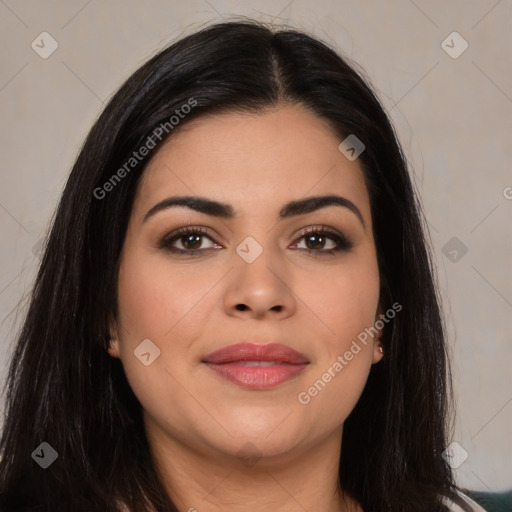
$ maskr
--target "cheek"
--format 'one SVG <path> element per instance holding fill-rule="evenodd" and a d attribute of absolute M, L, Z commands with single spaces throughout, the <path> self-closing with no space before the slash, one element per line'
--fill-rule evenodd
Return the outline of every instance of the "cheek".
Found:
<path fill-rule="evenodd" d="M 121 327 L 123 342 L 129 341 L 131 343 L 147 338 L 156 337 L 164 325 L 159 325 L 166 316 L 163 311 L 168 311 L 168 318 L 173 316 L 172 308 L 162 280 L 158 280 L 155 271 L 148 268 L 126 265 L 130 270 L 120 269 L 118 292 L 119 302 L 119 320 Z M 166 301 L 162 300 L 165 296 Z"/>
<path fill-rule="evenodd" d="M 371 358 L 368 357 L 369 347 L 361 347 L 361 352 L 351 356 L 350 362 L 345 356 L 346 352 L 339 354 L 326 365 L 322 366 L 299 393 L 297 397 L 298 406 L 308 422 L 311 417 L 311 422 L 315 424 L 315 429 L 319 429 L 323 432 L 328 432 L 344 423 L 358 402 L 366 384 L 371 365 Z"/>
<path fill-rule="evenodd" d="M 343 422 L 355 406 L 365 386 L 372 363 L 373 354 L 372 339 L 365 330 L 374 326 L 379 297 L 379 276 L 377 263 L 370 255 L 366 260 L 362 258 L 352 264 L 330 270 L 326 275 L 316 275 L 313 280 L 308 281 L 309 305 L 312 311 L 319 312 L 318 316 L 312 316 L 323 339 L 323 350 L 319 353 L 314 369 L 297 398 L 298 402 L 327 429 Z"/>
<path fill-rule="evenodd" d="M 177 271 L 170 272 L 169 268 L 157 261 L 139 261 L 135 258 L 127 258 L 120 269 L 118 290 L 120 321 L 124 339 L 132 343 L 139 339 L 152 338 L 161 340 L 173 327 L 193 306 L 198 301 L 199 285 L 194 282 L 200 279 L 191 275 L 181 278 Z"/>
<path fill-rule="evenodd" d="M 317 326 L 318 331 L 331 347 L 341 350 L 363 331 L 374 324 L 379 300 L 380 281 L 377 264 L 369 257 L 366 261 L 355 261 L 351 264 L 337 267 L 332 267 L 320 273 L 309 274 L 303 285 L 300 295 L 306 298 L 305 303 L 313 314 L 310 316 Z"/>
<path fill-rule="evenodd" d="M 138 257 L 134 249 L 130 256 L 123 260 L 119 273 L 118 291 L 119 309 L 119 349 L 124 371 L 130 386 L 145 410 L 158 410 L 162 408 L 166 392 L 173 383 L 172 378 L 167 371 L 169 354 L 164 339 L 164 333 L 169 332 L 178 321 L 186 313 L 183 295 L 186 291 L 176 281 L 175 275 L 170 276 L 163 268 L 154 262 L 150 264 Z M 150 352 L 148 365 L 144 364 L 136 355 Z M 150 340 L 152 344 L 145 341 L 147 349 L 143 352 L 138 348 L 144 340 Z"/>
<path fill-rule="evenodd" d="M 182 379 L 188 363 L 190 345 L 199 337 L 204 320 L 201 307 L 197 307 L 199 303 L 203 306 L 208 302 L 204 299 L 205 291 L 212 287 L 218 277 L 214 275 L 182 274 L 177 269 L 171 269 L 167 261 L 160 261 L 156 258 L 138 257 L 136 249 L 132 249 L 131 254 L 124 259 L 119 272 L 118 292 L 119 308 L 119 345 L 120 355 L 126 375 L 135 393 L 141 402 L 150 409 L 165 391 L 177 386 L 172 376 Z M 146 346 L 159 355 L 147 367 L 135 356 L 142 351 L 138 348 L 144 340 L 150 340 L 157 348 L 146 342 Z"/>

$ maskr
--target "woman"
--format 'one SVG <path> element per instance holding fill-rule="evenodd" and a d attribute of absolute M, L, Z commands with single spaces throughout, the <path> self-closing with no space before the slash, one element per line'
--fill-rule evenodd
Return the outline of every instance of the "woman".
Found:
<path fill-rule="evenodd" d="M 112 99 L 88 135 L 62 195 L 9 372 L 6 417 L 2 440 L 0 505 L 7 510 L 151 510 L 182 511 L 299 510 L 379 512 L 481 510 L 457 489 L 447 459 L 450 383 L 443 325 L 419 205 L 390 122 L 369 86 L 342 57 L 314 38 L 294 30 L 276 31 L 251 21 L 216 24 L 184 38 L 157 54 L 131 76 Z"/>

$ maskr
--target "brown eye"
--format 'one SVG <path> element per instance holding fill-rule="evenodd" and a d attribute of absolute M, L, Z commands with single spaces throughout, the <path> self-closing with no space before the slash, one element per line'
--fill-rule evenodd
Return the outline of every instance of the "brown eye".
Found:
<path fill-rule="evenodd" d="M 206 250 L 214 248 L 212 247 L 201 248 L 201 247 L 205 238 L 214 243 L 217 247 L 216 248 L 220 247 L 211 238 L 206 231 L 200 228 L 190 228 L 186 227 L 180 229 L 165 236 L 159 243 L 159 247 L 174 253 L 190 255 L 194 255 Z M 176 243 L 182 246 L 180 247 L 175 247 Z"/>
<path fill-rule="evenodd" d="M 305 250 L 310 254 L 333 254 L 337 252 L 350 250 L 354 245 L 345 236 L 322 227 L 323 228 L 312 228 L 305 232 L 303 232 L 299 239 L 300 240 L 304 239 L 306 247 L 294 247 L 296 248 Z"/>
<path fill-rule="evenodd" d="M 307 248 L 311 250 L 314 249 L 324 249 L 327 241 L 330 239 L 322 234 L 317 233 L 313 233 L 307 235 L 303 237 L 305 239 Z"/>
<path fill-rule="evenodd" d="M 184 247 L 186 249 L 198 249 L 201 244 L 201 239 L 203 235 L 194 233 L 193 233 L 186 235 L 182 236 L 178 239 Z"/>

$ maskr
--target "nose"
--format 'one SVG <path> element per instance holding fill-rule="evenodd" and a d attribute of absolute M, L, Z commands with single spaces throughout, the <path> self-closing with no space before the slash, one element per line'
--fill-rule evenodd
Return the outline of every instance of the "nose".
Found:
<path fill-rule="evenodd" d="M 243 318 L 264 319 L 262 318 L 283 319 L 294 314 L 297 306 L 296 298 L 291 287 L 289 271 L 275 259 L 271 261 L 270 252 L 264 250 L 255 261 L 248 263 L 241 258 L 235 264 L 235 268 L 229 274 L 229 280 L 224 297 L 224 305 L 227 315 Z"/>

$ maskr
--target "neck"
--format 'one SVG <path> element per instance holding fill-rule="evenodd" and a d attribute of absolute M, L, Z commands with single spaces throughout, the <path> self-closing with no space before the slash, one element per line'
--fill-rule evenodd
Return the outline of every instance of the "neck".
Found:
<path fill-rule="evenodd" d="M 146 417 L 146 430 L 151 451 L 164 486 L 172 500 L 181 509 L 188 512 L 234 512 L 242 509 L 254 511 L 295 512 L 306 510 L 321 510 L 325 512 L 363 512 L 357 502 L 341 490 L 338 479 L 339 461 L 341 450 L 341 428 L 313 446 L 303 447 L 290 453 L 268 455 L 259 451 L 254 445 L 247 444 L 246 449 L 233 454 L 217 453 L 213 449 L 198 450 L 182 443 L 161 430 Z"/>

